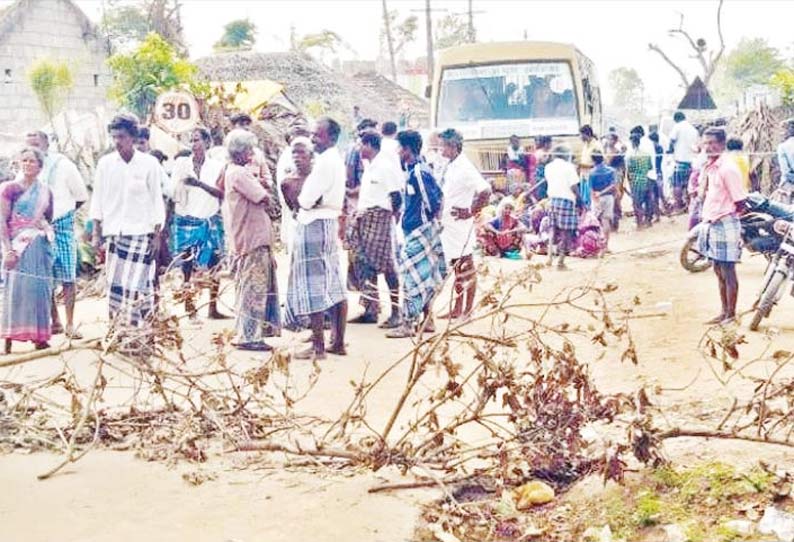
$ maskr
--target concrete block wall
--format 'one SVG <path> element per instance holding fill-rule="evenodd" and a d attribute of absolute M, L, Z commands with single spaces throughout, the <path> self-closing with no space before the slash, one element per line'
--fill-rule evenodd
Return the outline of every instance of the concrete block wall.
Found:
<path fill-rule="evenodd" d="M 22 132 L 31 128 L 39 127 L 46 123 L 46 119 L 27 81 L 27 74 L 31 65 L 40 58 L 49 58 L 66 61 L 72 70 L 74 86 L 64 107 L 81 111 L 90 111 L 101 105 L 108 106 L 107 94 L 112 75 L 106 64 L 107 54 L 103 42 L 92 35 L 84 36 L 83 21 L 64 0 L 43 0 L 29 3 L 30 8 L 23 13 L 12 30 L 0 36 L 0 121 L 1 131 L 7 133 Z M 98 80 L 95 86 L 95 74 Z"/>

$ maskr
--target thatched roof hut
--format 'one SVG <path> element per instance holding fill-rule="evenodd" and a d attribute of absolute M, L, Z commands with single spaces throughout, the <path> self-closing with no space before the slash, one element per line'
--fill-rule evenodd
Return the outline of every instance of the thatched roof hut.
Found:
<path fill-rule="evenodd" d="M 326 114 L 334 116 L 347 128 L 351 128 L 353 105 L 359 105 L 362 115 L 380 120 L 396 120 L 399 113 L 399 105 L 394 102 L 396 96 L 406 96 L 396 91 L 385 92 L 383 82 L 376 86 L 364 85 L 341 73 L 329 69 L 306 55 L 292 52 L 272 53 L 262 53 L 250 51 L 237 51 L 222 53 L 199 59 L 195 62 L 203 74 L 212 81 L 245 81 L 272 80 L 284 85 L 286 95 L 309 115 Z M 411 96 L 416 100 L 409 104 L 409 108 L 421 110 L 426 118 L 428 106 L 423 99 Z M 398 86 L 386 80 L 389 85 Z"/>

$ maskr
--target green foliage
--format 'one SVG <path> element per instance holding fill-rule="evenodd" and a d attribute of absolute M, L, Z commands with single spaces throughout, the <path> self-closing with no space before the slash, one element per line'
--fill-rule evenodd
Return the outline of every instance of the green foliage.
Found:
<path fill-rule="evenodd" d="M 733 102 L 740 98 L 747 89 L 756 84 L 769 84 L 772 77 L 784 67 L 784 63 L 777 49 L 769 45 L 765 38 L 743 38 L 734 49 L 727 54 L 716 71 L 710 87 L 714 90 L 714 94 L 719 102 Z"/>
<path fill-rule="evenodd" d="M 609 83 L 613 96 L 613 104 L 617 105 L 629 111 L 642 113 L 643 105 L 643 100 L 644 84 L 638 73 L 634 68 L 622 67 L 613 70 L 609 73 L 608 78 Z"/>
<path fill-rule="evenodd" d="M 108 5 L 101 23 L 102 30 L 109 38 L 114 51 L 121 51 L 128 50 L 142 42 L 152 32 L 159 34 L 165 41 L 172 45 L 179 54 L 186 55 L 187 51 L 183 37 L 180 14 L 180 5 L 179 0 L 108 0 Z"/>
<path fill-rule="evenodd" d="M 777 49 L 769 45 L 766 39 L 762 38 L 749 39 L 743 38 L 736 47 L 725 58 L 726 75 L 737 82 L 742 89 L 755 84 L 766 84 L 775 73 L 782 68 L 784 64 Z"/>
<path fill-rule="evenodd" d="M 143 41 L 147 35 L 151 30 L 148 19 L 145 12 L 138 5 L 120 5 L 120 6 L 107 10 L 103 16 L 101 23 L 101 27 L 115 49 L 123 49 Z"/>
<path fill-rule="evenodd" d="M 202 98 L 202 89 L 208 90 L 208 85 L 197 78 L 198 70 L 196 66 L 185 59 L 178 56 L 173 47 L 158 34 L 150 33 L 138 47 L 128 54 L 115 54 L 107 61 L 114 73 L 114 84 L 111 88 L 111 97 L 143 119 L 149 115 L 158 95 L 164 91 L 176 88 L 187 88 Z"/>
<path fill-rule="evenodd" d="M 449 14 L 444 17 L 436 24 L 435 29 L 434 46 L 438 49 L 443 49 L 467 43 L 470 41 L 468 24 L 462 16 L 454 14 Z"/>
<path fill-rule="evenodd" d="M 633 516 L 634 521 L 638 526 L 645 527 L 655 525 L 658 523 L 662 509 L 662 503 L 658 495 L 652 492 L 644 491 L 639 494 Z"/>
<path fill-rule="evenodd" d="M 229 50 L 250 49 L 256 43 L 256 26 L 249 18 L 231 21 L 224 26 L 224 32 L 220 40 L 214 44 L 215 50 Z"/>
<path fill-rule="evenodd" d="M 398 11 L 393 10 L 388 13 L 389 23 L 392 31 L 394 54 L 398 55 L 408 43 L 415 41 L 418 28 L 418 17 L 414 15 L 408 17 L 400 22 Z M 385 43 L 386 38 L 385 21 L 381 29 L 381 44 Z"/>
<path fill-rule="evenodd" d="M 337 47 L 342 44 L 342 39 L 337 33 L 326 29 L 316 33 L 307 34 L 300 38 L 296 38 L 293 44 L 293 48 L 299 52 L 306 53 L 312 49 L 324 49 L 332 52 L 336 52 Z"/>
<path fill-rule="evenodd" d="M 770 81 L 771 86 L 779 90 L 781 94 L 781 98 L 784 105 L 790 107 L 794 106 L 794 69 L 787 68 L 783 68 L 773 75 Z"/>
<path fill-rule="evenodd" d="M 37 61 L 30 67 L 28 74 L 28 81 L 49 121 L 53 118 L 65 100 L 73 86 L 74 82 L 71 70 L 66 62 L 53 60 L 44 58 Z"/>

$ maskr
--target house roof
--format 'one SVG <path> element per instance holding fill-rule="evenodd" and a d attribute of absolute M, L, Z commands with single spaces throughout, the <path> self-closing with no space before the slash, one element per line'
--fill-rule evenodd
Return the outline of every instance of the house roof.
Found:
<path fill-rule="evenodd" d="M 717 108 L 707 88 L 699 76 L 690 84 L 684 97 L 678 106 L 678 109 L 693 110 L 713 110 Z"/>
<path fill-rule="evenodd" d="M 378 80 L 379 85 L 374 85 L 360 78 L 352 77 L 329 69 L 307 55 L 293 52 L 265 53 L 250 51 L 235 51 L 220 53 L 196 60 L 196 64 L 204 75 L 211 80 L 232 82 L 269 80 L 283 85 L 285 94 L 300 107 L 312 109 L 318 102 L 322 102 L 326 113 L 345 116 L 337 120 L 344 122 L 355 105 L 359 105 L 364 116 L 383 120 L 396 118 L 399 112 L 396 106 L 389 98 L 392 93 L 383 91 L 385 83 Z M 424 112 L 430 107 L 422 100 L 416 97 L 416 102 L 411 103 L 413 109 Z M 388 81 L 389 85 L 397 86 Z"/>

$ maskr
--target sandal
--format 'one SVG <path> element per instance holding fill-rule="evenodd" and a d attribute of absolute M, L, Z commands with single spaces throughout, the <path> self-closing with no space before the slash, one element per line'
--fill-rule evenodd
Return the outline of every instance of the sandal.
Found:
<path fill-rule="evenodd" d="M 73 328 L 67 328 L 64 332 L 66 338 L 73 340 L 80 340 L 84 338 L 83 335 Z"/>
<path fill-rule="evenodd" d="M 315 351 L 314 347 L 310 345 L 310 347 L 304 350 L 295 353 L 292 357 L 296 360 L 323 360 L 327 358 L 325 352 L 319 352 Z"/>
<path fill-rule="evenodd" d="M 263 342 L 247 342 L 245 343 L 241 343 L 233 344 L 233 346 L 239 350 L 248 351 L 261 352 L 265 352 L 272 351 L 273 347 Z"/>

